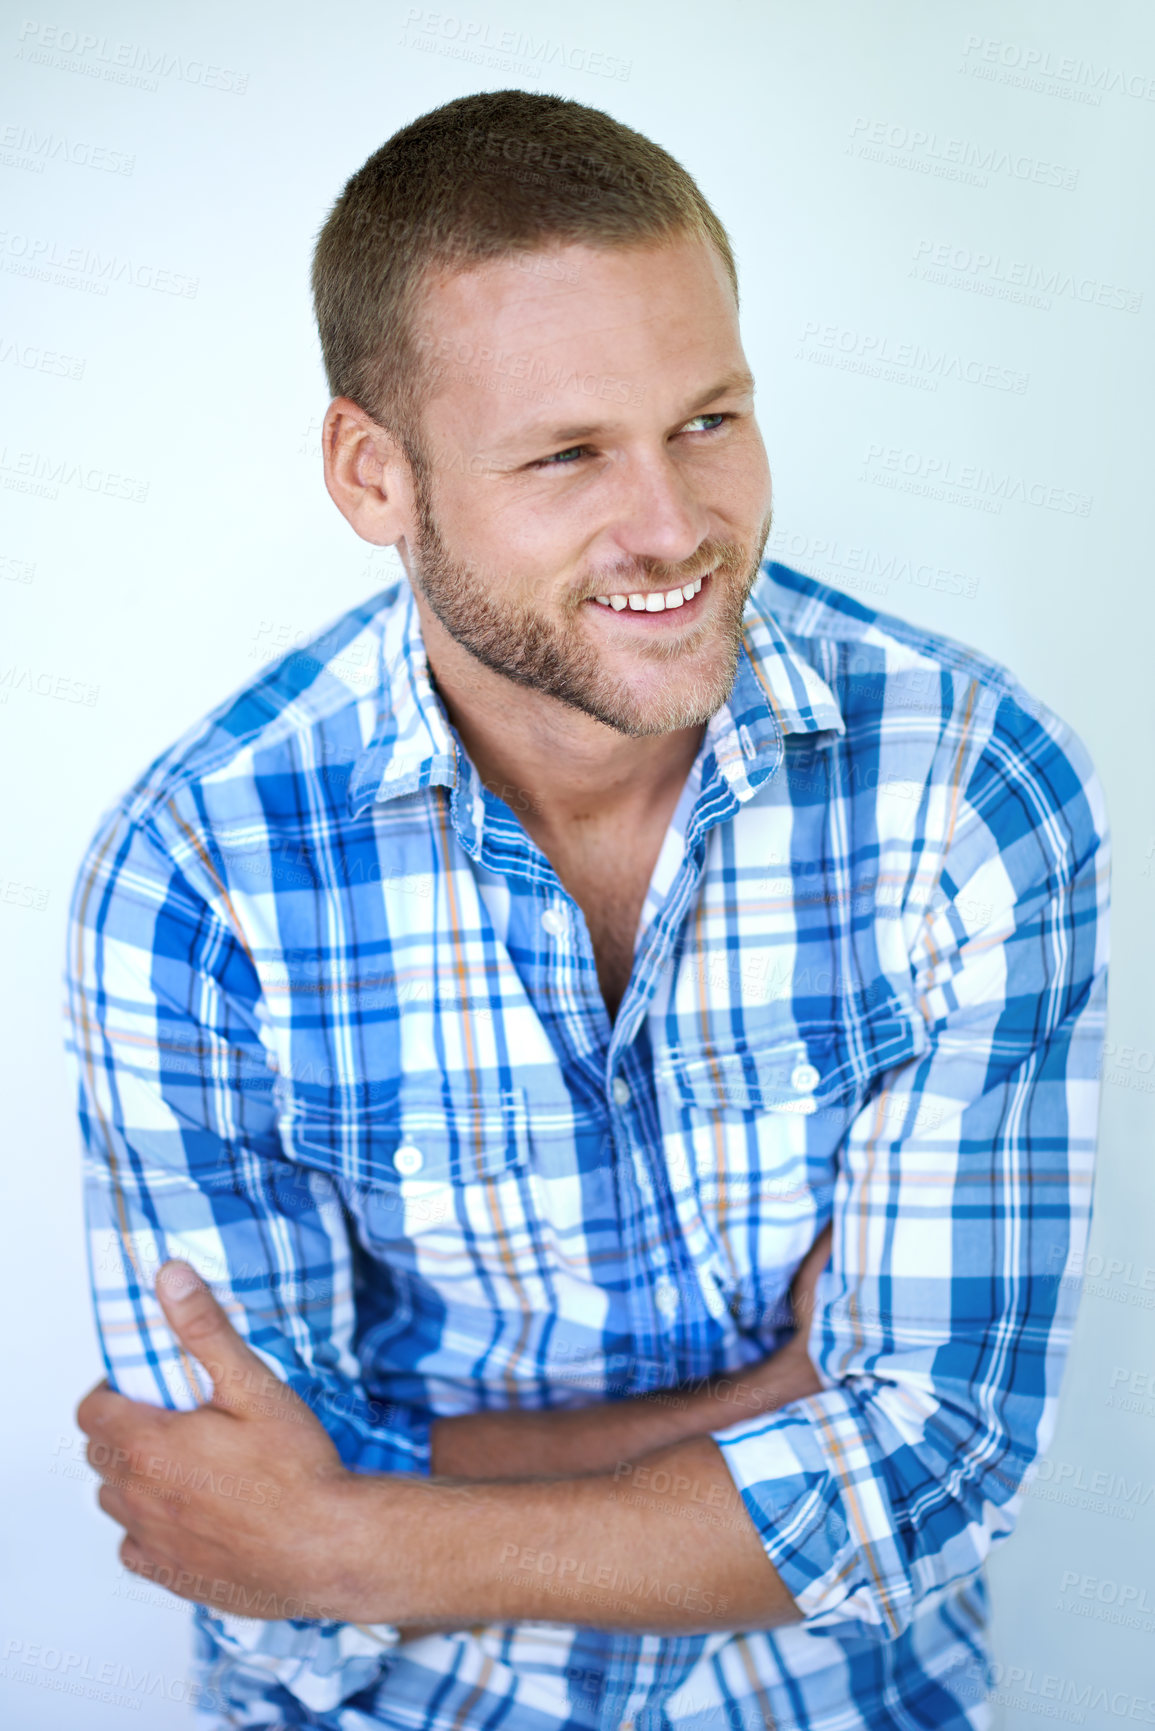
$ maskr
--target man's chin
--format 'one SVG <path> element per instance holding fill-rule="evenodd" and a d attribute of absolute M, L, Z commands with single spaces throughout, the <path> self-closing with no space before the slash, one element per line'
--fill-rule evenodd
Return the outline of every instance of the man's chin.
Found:
<path fill-rule="evenodd" d="M 618 678 L 602 676 L 588 691 L 569 691 L 561 700 L 580 710 L 619 733 L 631 737 L 649 737 L 704 726 L 726 702 L 733 688 L 737 660 L 731 665 L 711 668 L 690 676 L 687 668 L 678 668 L 678 677 L 670 677 L 673 669 L 667 669 L 664 679 L 658 669 L 648 669 L 640 677 L 636 666 L 623 672 Z"/>

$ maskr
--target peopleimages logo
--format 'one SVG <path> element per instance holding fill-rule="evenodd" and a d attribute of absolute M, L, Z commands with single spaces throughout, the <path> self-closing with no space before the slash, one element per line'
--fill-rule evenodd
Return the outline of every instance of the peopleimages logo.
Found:
<path fill-rule="evenodd" d="M 620 81 L 628 81 L 633 63 L 604 52 L 545 36 L 539 38 L 512 28 L 497 32 L 489 22 L 417 6 L 410 6 L 404 19 L 400 46 L 452 52 L 452 56 L 481 64 L 493 64 L 494 54 L 527 63 L 536 74 L 543 69 L 560 67 Z"/>
<path fill-rule="evenodd" d="M 106 146 L 51 132 L 39 132 L 33 127 L 11 122 L 0 131 L 0 160 L 5 166 L 16 167 L 42 172 L 48 162 L 58 162 L 126 176 L 133 175 L 136 157 Z"/>
<path fill-rule="evenodd" d="M 86 492 L 138 503 L 146 503 L 150 482 L 80 462 L 33 451 L 9 452 L 8 446 L 0 446 L 0 486 L 52 499 L 58 498 L 60 486 L 71 486 Z"/>
<path fill-rule="evenodd" d="M 859 588 L 878 595 L 889 595 L 892 582 L 904 581 L 916 587 L 950 595 L 971 598 L 977 593 L 978 577 L 856 544 L 844 544 L 835 538 L 808 535 L 782 527 L 774 529 L 767 543 L 766 553 L 791 561 L 801 560 L 824 571 L 846 586 Z"/>
<path fill-rule="evenodd" d="M 0 270 L 76 288 L 100 295 L 107 295 L 110 282 L 126 282 L 135 287 L 191 299 L 197 296 L 199 279 L 167 270 L 145 261 L 114 254 L 103 254 L 83 246 L 65 247 L 53 238 L 0 229 Z"/>
<path fill-rule="evenodd" d="M 1078 170 L 1021 152 L 1017 153 L 963 139 L 942 136 L 934 130 L 859 117 L 852 124 L 848 151 L 859 158 L 986 187 L 989 175 L 1004 176 L 1039 185 L 1074 191 L 1080 178 Z"/>
<path fill-rule="evenodd" d="M 897 340 L 885 334 L 840 326 L 836 323 L 808 320 L 800 335 L 794 357 L 900 383 L 913 383 L 926 390 L 937 391 L 941 379 L 1023 395 L 1030 381 L 1027 373 L 910 340 Z"/>
<path fill-rule="evenodd" d="M 997 471 L 981 465 L 958 463 L 951 457 L 920 453 L 871 442 L 863 459 L 867 467 L 860 479 L 875 484 L 920 493 L 946 502 L 972 504 L 997 515 L 1005 502 L 1016 502 L 1084 517 L 1090 516 L 1093 496 L 1009 471 Z"/>
<path fill-rule="evenodd" d="M 67 28 L 54 23 L 25 20 L 19 31 L 16 57 L 20 60 L 155 92 L 162 77 L 227 93 L 244 94 L 249 76 L 196 57 L 186 57 L 174 52 Z"/>
<path fill-rule="evenodd" d="M 81 358 L 31 344 L 22 343 L 0 335 L 0 364 L 9 363 L 23 369 L 77 381 L 82 379 L 87 362 Z"/>
<path fill-rule="evenodd" d="M 1098 105 L 1105 93 L 1121 94 L 1136 100 L 1155 101 L 1155 76 L 1106 63 L 1097 65 L 1078 56 L 1063 56 L 1050 49 L 972 34 L 966 38 L 960 72 L 1038 90 L 1071 97 Z"/>
<path fill-rule="evenodd" d="M 1106 309 L 1139 313 L 1143 292 L 1093 277 L 1007 258 L 1001 254 L 922 238 L 916 243 L 910 275 L 920 279 L 1050 311 L 1054 299 L 1065 298 Z"/>

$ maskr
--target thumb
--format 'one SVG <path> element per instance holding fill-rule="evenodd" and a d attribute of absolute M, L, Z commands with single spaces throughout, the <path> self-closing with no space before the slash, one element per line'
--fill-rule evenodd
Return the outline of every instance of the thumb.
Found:
<path fill-rule="evenodd" d="M 267 1400 L 269 1386 L 281 1387 L 265 1365 L 240 1336 L 208 1287 L 187 1262 L 169 1259 L 158 1271 L 155 1292 L 174 1336 L 208 1372 L 214 1386 L 213 1404 L 243 1416 L 247 1409 Z"/>

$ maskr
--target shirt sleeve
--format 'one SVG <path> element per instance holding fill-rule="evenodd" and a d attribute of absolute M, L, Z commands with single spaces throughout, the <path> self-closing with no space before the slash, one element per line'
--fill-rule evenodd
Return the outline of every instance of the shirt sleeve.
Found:
<path fill-rule="evenodd" d="M 910 929 L 911 986 L 930 1038 L 922 1054 L 880 1076 L 841 1146 L 833 1204 L 833 1259 L 820 1284 L 808 1348 L 826 1389 L 767 1416 L 713 1433 L 768 1554 L 810 1627 L 888 1640 L 902 1633 L 925 1597 L 974 1573 L 1015 1523 L 1023 1478 L 1050 1440 L 1077 1300 L 1063 1273 L 1081 1257 L 1090 1221 L 1108 956 L 1109 838 L 1101 788 L 1082 743 L 1054 716 L 1009 694 L 1001 698 L 988 737 L 951 805 L 937 888 Z"/>
<path fill-rule="evenodd" d="M 206 1374 L 174 1341 L 154 1293 L 155 1275 L 165 1259 L 183 1257 L 208 1281 L 236 1329 L 268 1367 L 316 1412 L 350 1471 L 425 1474 L 429 1469 L 431 1414 L 367 1398 L 357 1356 L 356 1262 L 340 1197 L 327 1175 L 302 1169 L 287 1159 L 277 1131 L 272 1058 L 261 1036 L 263 1009 L 257 973 L 241 930 L 197 891 L 162 835 L 119 808 L 104 819 L 87 851 L 72 894 L 65 973 L 69 1060 L 76 1087 L 84 1150 L 86 1222 L 97 1329 L 110 1385 L 131 1397 L 176 1409 L 192 1408 L 212 1393 Z M 393 1630 L 370 1639 L 342 1625 L 319 1625 L 307 1639 L 313 1663 L 329 1672 L 331 1700 L 374 1673 Z M 277 1655 L 295 1673 L 305 1652 L 289 1626 L 202 1612 L 223 1645 Z"/>

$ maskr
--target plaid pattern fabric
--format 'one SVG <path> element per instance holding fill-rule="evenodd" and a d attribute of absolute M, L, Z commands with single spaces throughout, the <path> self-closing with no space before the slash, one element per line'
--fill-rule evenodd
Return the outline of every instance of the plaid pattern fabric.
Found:
<path fill-rule="evenodd" d="M 431 685 L 410 590 L 399 582 L 255 679 L 161 757 L 100 822 L 73 892 L 67 971 L 96 1310 L 110 1380 L 132 1396 L 185 1408 L 205 1393 L 203 1375 L 174 1348 L 151 1287 L 159 1263 L 182 1255 L 206 1275 L 252 1347 L 319 1413 L 350 1469 L 427 1473 L 431 1419 L 485 1408 L 544 1408 L 614 1398 L 725 1372 L 735 1421 L 715 1434 L 748 1513 L 806 1620 L 770 1633 L 641 1637 L 544 1623 L 482 1627 L 395 1646 L 393 1630 L 196 1610 L 204 1726 L 604 1728 L 985 1725 L 984 1556 L 1013 1527 L 1020 1483 L 1051 1435 L 1075 1300 L 1062 1274 L 1082 1253 L 1089 1222 L 1107 962 L 1108 832 L 1099 783 L 1079 738 L 996 662 L 770 563 L 751 594 L 733 697 L 712 719 L 661 851 L 639 925 L 633 975 L 615 1023 L 607 1020 L 585 919 L 517 818 L 517 791 L 483 786 Z M 767 1416 L 742 1411 L 742 1372 L 787 1338 L 786 1290 L 801 1256 L 831 1217 L 834 1247 L 809 1339 L 824 1391 Z"/>

